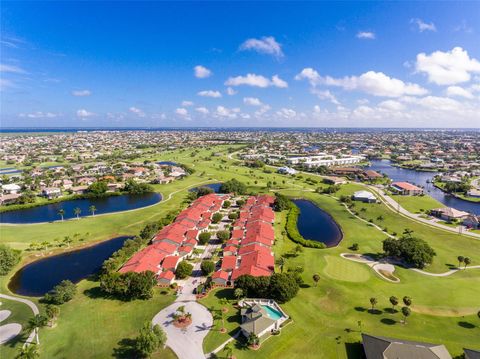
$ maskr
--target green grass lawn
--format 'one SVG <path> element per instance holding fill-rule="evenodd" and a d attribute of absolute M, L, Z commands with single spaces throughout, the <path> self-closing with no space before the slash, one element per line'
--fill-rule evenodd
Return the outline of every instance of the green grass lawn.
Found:
<path fill-rule="evenodd" d="M 0 306 L 0 310 L 9 310 L 13 313 L 6 319 L 0 323 L 0 325 L 3 325 L 11 323 L 18 323 L 22 325 L 22 330 L 21 334 L 11 341 L 0 346 L 0 358 L 14 358 L 18 353 L 18 349 L 21 345 L 27 338 L 30 333 L 29 331 L 25 330 L 29 319 L 33 316 L 33 312 L 26 304 L 2 298 L 0 298 L 1 305 Z"/>
<path fill-rule="evenodd" d="M 407 210 L 412 213 L 422 213 L 435 208 L 441 208 L 445 207 L 445 205 L 431 197 L 427 195 L 421 196 L 412 196 L 392 195 L 391 197 L 403 207 Z"/>
<path fill-rule="evenodd" d="M 289 196 L 309 199 L 331 214 L 342 229 L 344 238 L 338 247 L 327 249 L 306 249 L 297 257 L 288 259 L 285 268 L 301 265 L 305 270 L 303 276 L 307 286 L 301 289 L 297 297 L 281 307 L 293 318 L 293 323 L 286 326 L 280 335 L 269 338 L 257 352 L 239 348 L 235 352 L 236 358 L 343 358 L 360 352 L 360 332 L 445 344 L 452 354 L 458 355 L 463 347 L 477 347 L 480 322 L 476 316 L 479 307 L 477 289 L 480 285 L 480 271 L 474 269 L 460 272 L 448 277 L 431 277 L 401 268 L 396 269 L 395 274 L 401 281 L 397 284 L 382 280 L 364 264 L 344 260 L 338 256 L 354 243 L 359 243 L 358 253 L 380 253 L 386 234 L 352 216 L 335 198 L 312 192 L 318 187 L 323 187 L 319 176 L 303 173 L 296 177 L 280 175 L 268 166 L 268 172 L 234 165 L 237 160 L 211 156 L 212 152 L 226 152 L 228 145 L 202 149 L 196 154 L 191 149 L 158 154 L 156 160 L 170 160 L 186 164 L 195 169 L 196 173 L 180 181 L 154 187 L 167 199 L 171 193 L 173 198 L 150 207 L 134 211 L 46 224 L 15 226 L 0 226 L 0 241 L 23 250 L 32 242 L 52 241 L 56 238 L 79 233 L 86 241 L 73 244 L 77 246 L 121 235 L 137 234 L 146 222 L 160 219 L 168 212 L 179 208 L 188 188 L 206 181 L 216 182 L 235 178 L 245 183 L 252 192 L 280 191 Z M 53 329 L 46 328 L 41 331 L 41 357 L 111 357 L 122 339 L 133 339 L 145 320 L 149 320 L 161 309 L 170 303 L 173 297 L 158 295 L 151 301 L 126 303 L 99 298 L 92 298 L 85 294 L 95 283 L 83 280 L 79 285 L 79 293 L 73 301 L 62 306 L 58 326 Z M 415 235 L 427 241 L 437 253 L 433 263 L 425 270 L 437 273 L 445 272 L 455 263 L 458 255 L 470 256 L 473 265 L 480 263 L 480 241 L 471 238 L 428 226 L 399 215 L 382 204 L 363 204 L 357 203 L 354 210 L 367 209 L 359 214 L 392 233 L 401 234 L 405 228 L 413 229 Z M 389 305 L 388 298 L 391 294 L 400 297 L 408 295 L 413 298 L 413 312 L 406 325 L 400 324 L 400 315 L 385 310 Z M 275 228 L 276 242 L 274 248 L 276 256 L 292 250 L 295 245 L 283 235 L 285 217 L 283 213 L 276 216 Z M 205 338 L 204 349 L 209 352 L 228 339 L 229 335 L 218 333 L 222 322 L 216 319 L 213 330 Z M 231 291 L 216 290 L 201 302 L 209 308 L 220 309 L 219 296 L 231 297 Z M 231 306 L 226 318 L 226 326 L 230 335 L 238 325 L 237 311 Z M 360 184 L 346 184 L 334 196 L 347 195 L 366 187 Z M 380 314 L 371 314 L 367 310 L 371 296 L 377 297 Z M 426 209 L 430 197 L 424 196 L 415 206 Z M 318 287 L 314 287 L 311 278 L 315 272 L 321 275 Z M 0 280 L 0 288 L 6 292 L 7 277 Z M 156 357 L 171 358 L 171 352 L 164 351 Z M 23 263 L 34 258 L 31 253 L 25 252 Z M 272 187 L 265 188 L 269 181 Z"/>

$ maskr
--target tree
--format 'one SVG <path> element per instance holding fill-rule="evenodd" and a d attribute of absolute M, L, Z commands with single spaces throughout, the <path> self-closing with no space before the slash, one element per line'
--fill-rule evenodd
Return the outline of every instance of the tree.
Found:
<path fill-rule="evenodd" d="M 375 297 L 371 297 L 370 299 L 371 309 L 373 311 L 375 306 L 377 303 L 377 299 Z"/>
<path fill-rule="evenodd" d="M 284 267 L 286 263 L 286 261 L 285 257 L 281 256 L 277 261 L 277 263 L 280 267 L 281 273 L 283 273 Z"/>
<path fill-rule="evenodd" d="M 412 303 L 412 299 L 410 297 L 406 296 L 403 297 L 403 302 L 405 305 L 405 306 L 409 307 Z"/>
<path fill-rule="evenodd" d="M 228 218 L 231 220 L 236 220 L 238 218 L 238 214 L 235 212 L 230 213 L 228 214 Z"/>
<path fill-rule="evenodd" d="M 231 205 L 231 201 L 227 200 L 226 199 L 223 203 L 222 207 L 225 208 L 229 208 Z"/>
<path fill-rule="evenodd" d="M 135 340 L 135 344 L 134 346 L 137 353 L 143 357 L 148 357 L 157 350 L 165 345 L 166 341 L 166 334 L 159 325 L 152 326 L 150 322 L 145 322 L 143 327 L 141 329 L 139 334 Z"/>
<path fill-rule="evenodd" d="M 207 232 L 203 232 L 198 235 L 199 244 L 204 245 L 208 243 L 211 237 L 211 233 Z"/>
<path fill-rule="evenodd" d="M 26 344 L 22 346 L 19 348 L 19 352 L 17 356 L 18 359 L 34 359 L 39 358 L 39 354 L 37 346 L 35 343 L 29 343 L 31 344 Z"/>
<path fill-rule="evenodd" d="M 212 219 L 212 223 L 217 224 L 215 223 L 219 223 L 222 220 L 223 216 L 220 212 L 217 212 L 213 214 Z"/>
<path fill-rule="evenodd" d="M 51 290 L 45 294 L 44 299 L 45 302 L 59 305 L 69 301 L 75 296 L 76 292 L 76 285 L 68 280 L 63 280 Z"/>
<path fill-rule="evenodd" d="M 64 217 L 65 211 L 64 209 L 59 209 L 57 212 L 57 213 L 61 218 L 62 221 L 64 221 Z"/>
<path fill-rule="evenodd" d="M 247 339 L 247 343 L 249 346 L 256 347 L 260 344 L 260 342 L 259 338 L 255 333 L 251 332 L 248 337 Z"/>
<path fill-rule="evenodd" d="M 282 194 L 276 192 L 275 197 L 275 201 L 273 205 L 273 209 L 277 212 L 282 212 L 280 211 L 288 210 L 292 207 L 292 203 L 289 198 Z"/>
<path fill-rule="evenodd" d="M 320 275 L 316 273 L 312 276 L 312 277 L 315 284 L 315 286 L 316 288 L 320 279 Z"/>
<path fill-rule="evenodd" d="M 221 193 L 233 193 L 237 195 L 243 195 L 246 193 L 247 189 L 246 184 L 242 183 L 235 179 L 232 179 L 228 181 L 223 183 L 222 184 L 219 191 Z"/>
<path fill-rule="evenodd" d="M 212 273 L 215 269 L 215 263 L 212 261 L 208 260 L 204 260 L 203 262 L 202 260 L 201 267 L 202 273 L 206 276 L 207 276 Z"/>
<path fill-rule="evenodd" d="M 223 351 L 228 359 L 231 359 L 233 356 L 233 346 L 232 342 L 229 342 L 224 346 Z"/>
<path fill-rule="evenodd" d="M 395 309 L 395 306 L 398 305 L 399 301 L 397 297 L 393 296 L 392 295 L 389 299 L 389 300 L 392 305 L 392 309 Z"/>
<path fill-rule="evenodd" d="M 123 190 L 127 193 L 136 195 L 141 194 L 152 192 L 153 192 L 153 187 L 150 185 L 146 183 L 139 183 L 132 179 L 130 179 L 125 182 L 124 188 Z"/>
<path fill-rule="evenodd" d="M 410 317 L 411 311 L 411 309 L 407 306 L 403 307 L 402 306 L 401 312 L 402 310 L 402 314 L 404 317 L 404 324 L 408 323 L 406 321 L 406 320 L 409 315 Z"/>
<path fill-rule="evenodd" d="M 213 193 L 214 193 L 214 190 L 212 188 L 205 186 L 200 186 L 202 187 L 198 187 L 196 191 L 197 198 Z"/>
<path fill-rule="evenodd" d="M 244 292 L 243 289 L 239 288 L 236 288 L 234 291 L 234 297 L 238 300 L 244 296 Z"/>
<path fill-rule="evenodd" d="M 303 252 L 303 247 L 299 244 L 297 244 L 294 249 L 295 256 L 297 256 L 301 253 Z"/>
<path fill-rule="evenodd" d="M 458 267 L 460 268 L 462 263 L 464 263 L 464 257 L 460 255 L 460 256 L 457 257 L 458 263 L 459 263 Z"/>
<path fill-rule="evenodd" d="M 299 289 L 299 285 L 296 279 L 296 275 L 288 273 L 274 273 L 270 278 L 268 293 L 271 297 L 281 303 L 286 302 L 295 297 Z"/>
<path fill-rule="evenodd" d="M 70 244 L 74 241 L 73 240 L 71 237 L 67 236 L 65 236 L 63 242 L 64 243 L 69 247 L 67 248 L 70 248 Z"/>
<path fill-rule="evenodd" d="M 388 238 L 383 241 L 383 249 L 386 256 L 401 258 L 405 262 L 418 268 L 422 268 L 426 265 L 432 263 L 433 258 L 436 254 L 434 250 L 430 247 L 428 243 L 421 239 L 407 235 L 406 235 L 399 238 L 398 240 L 393 238 Z"/>
<path fill-rule="evenodd" d="M 81 213 L 81 209 L 78 207 L 77 206 L 74 210 L 74 213 L 77 218 L 78 220 Z"/>
<path fill-rule="evenodd" d="M 38 314 L 33 317 L 29 319 L 27 326 L 28 331 L 29 330 L 33 330 L 35 332 L 35 336 L 37 345 L 41 344 L 40 343 L 38 334 L 39 328 L 44 327 L 47 323 L 47 318 L 42 315 Z"/>
<path fill-rule="evenodd" d="M 2 244 L 0 244 L 0 275 L 5 275 L 18 263 L 20 259 L 21 251 L 13 249 L 6 245 Z"/>
<path fill-rule="evenodd" d="M 230 232 L 226 230 L 221 230 L 216 233 L 217 238 L 221 240 L 223 242 L 227 241 L 230 237 Z"/>
<path fill-rule="evenodd" d="M 49 320 L 49 325 L 52 326 L 53 326 L 60 312 L 60 308 L 58 306 L 50 304 L 48 304 L 45 309 L 46 309 L 46 313 L 47 317 Z"/>
<path fill-rule="evenodd" d="M 471 265 L 471 261 L 469 257 L 465 257 L 464 262 L 465 266 L 464 267 L 465 270 L 470 263 Z"/>
<path fill-rule="evenodd" d="M 89 212 L 93 215 L 91 216 L 94 216 L 96 211 L 97 211 L 97 208 L 93 205 L 92 204 L 89 208 Z"/>
<path fill-rule="evenodd" d="M 191 275 L 192 273 L 193 267 L 191 264 L 184 260 L 185 261 L 181 261 L 178 265 L 175 272 L 177 278 L 179 279 L 183 279 Z"/>

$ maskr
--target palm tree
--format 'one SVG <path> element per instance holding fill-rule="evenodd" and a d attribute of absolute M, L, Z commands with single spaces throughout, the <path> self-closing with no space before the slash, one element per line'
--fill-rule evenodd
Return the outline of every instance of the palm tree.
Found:
<path fill-rule="evenodd" d="M 65 211 L 64 209 L 59 209 L 57 213 L 60 217 L 61 215 L 61 220 L 64 221 L 64 217 Z"/>
<path fill-rule="evenodd" d="M 19 348 L 19 352 L 17 358 L 22 359 L 34 359 L 39 358 L 39 354 L 38 352 L 37 345 L 33 343 L 29 343 L 31 344 L 26 344 Z"/>
<path fill-rule="evenodd" d="M 459 264 L 458 265 L 459 269 L 460 268 L 462 263 L 464 263 L 464 259 L 466 259 L 462 256 L 458 256 L 457 259 Z"/>
<path fill-rule="evenodd" d="M 74 241 L 68 236 L 65 236 L 63 242 L 64 243 L 66 244 L 68 248 L 70 248 L 70 244 Z"/>
<path fill-rule="evenodd" d="M 93 216 L 94 216 L 96 211 L 97 211 L 97 208 L 93 205 L 92 204 L 89 208 L 89 210 L 92 215 Z"/>
<path fill-rule="evenodd" d="M 232 342 L 230 342 L 226 344 L 223 349 L 223 352 L 225 352 L 226 356 L 228 359 L 232 358 L 233 354 L 233 346 Z"/>
<path fill-rule="evenodd" d="M 412 233 L 413 235 L 413 230 L 412 230 L 408 228 L 406 228 L 403 232 L 404 235 L 408 237 L 411 237 Z"/>
<path fill-rule="evenodd" d="M 36 342 L 38 346 L 39 344 L 39 338 L 38 334 L 39 328 L 45 326 L 47 322 L 47 318 L 42 315 L 38 314 L 28 320 L 27 328 L 28 330 L 32 330 L 35 332 Z"/>
<path fill-rule="evenodd" d="M 373 311 L 375 306 L 377 303 L 377 299 L 375 297 L 371 297 L 373 298 L 370 298 L 370 303 L 372 308 L 371 310 Z"/>
<path fill-rule="evenodd" d="M 286 264 L 286 260 L 283 256 L 281 257 L 277 260 L 277 263 L 280 267 L 281 273 L 283 273 L 284 265 Z"/>
<path fill-rule="evenodd" d="M 31 242 L 33 243 L 30 243 L 29 248 L 29 250 L 33 251 L 37 250 L 38 246 L 39 245 L 35 242 Z"/>
<path fill-rule="evenodd" d="M 81 209 L 78 207 L 77 206 L 74 210 L 74 213 L 76 216 L 78 220 L 81 213 Z"/>
<path fill-rule="evenodd" d="M 399 301 L 397 297 L 393 296 L 392 295 L 389 299 L 389 300 L 392 305 L 392 309 L 395 310 L 395 306 L 398 305 Z"/>
<path fill-rule="evenodd" d="M 228 301 L 226 298 L 221 298 L 219 301 L 219 302 L 222 306 L 222 312 L 226 312 L 228 311 L 228 307 L 227 306 L 229 302 Z"/>
<path fill-rule="evenodd" d="M 469 257 L 465 257 L 464 260 L 464 264 L 465 264 L 464 268 L 465 270 L 470 263 L 471 265 L 471 261 Z"/>
<path fill-rule="evenodd" d="M 41 243 L 41 245 L 45 252 L 44 253 L 45 255 L 46 250 L 47 252 L 50 244 L 48 241 L 45 241 Z"/>
<path fill-rule="evenodd" d="M 53 326 L 60 312 L 60 310 L 58 306 L 50 304 L 49 303 L 46 307 L 46 314 L 49 320 L 50 326 Z"/>
<path fill-rule="evenodd" d="M 404 324 L 408 323 L 406 321 L 406 319 L 409 315 L 410 317 L 411 311 L 412 310 L 408 307 L 402 307 L 402 310 L 401 310 L 404 317 Z"/>
<path fill-rule="evenodd" d="M 408 308 L 412 303 L 412 299 L 410 297 L 406 296 L 404 296 L 403 298 L 403 302 Z"/>
<path fill-rule="evenodd" d="M 320 275 L 316 273 L 315 273 L 312 278 L 313 278 L 313 281 L 315 282 L 315 286 L 316 288 L 320 279 Z"/>
<path fill-rule="evenodd" d="M 239 300 L 242 296 L 243 298 L 244 293 L 243 289 L 239 288 L 236 288 L 234 291 L 234 295 L 237 300 Z"/>

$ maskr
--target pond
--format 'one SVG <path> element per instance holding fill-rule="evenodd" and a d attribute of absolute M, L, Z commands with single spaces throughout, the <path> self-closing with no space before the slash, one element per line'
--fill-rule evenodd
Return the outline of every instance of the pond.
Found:
<path fill-rule="evenodd" d="M 111 196 L 102 198 L 69 200 L 61 202 L 48 204 L 30 208 L 16 210 L 0 213 L 0 223 L 4 223 L 23 224 L 49 222 L 61 220 L 61 217 L 58 212 L 62 209 L 64 210 L 64 219 L 76 218 L 74 211 L 77 207 L 81 209 L 80 217 L 92 215 L 89 209 L 92 205 L 96 207 L 95 215 L 116 212 L 141 208 L 158 203 L 162 200 L 162 196 L 158 193 L 147 193 L 145 194 L 134 195 L 128 194 Z"/>
<path fill-rule="evenodd" d="M 188 191 L 192 192 L 196 192 L 200 187 L 206 187 L 210 188 L 216 193 L 220 193 L 220 188 L 222 184 L 223 183 L 210 183 L 212 184 L 207 184 L 197 187 L 193 188 Z"/>
<path fill-rule="evenodd" d="M 42 296 L 63 280 L 69 280 L 75 283 L 97 272 L 101 267 L 104 261 L 110 257 L 113 253 L 122 247 L 124 242 L 131 237 L 123 236 L 111 239 L 89 247 L 41 259 L 25 266 L 15 273 L 9 284 L 9 289 L 16 294 L 27 296 Z"/>
<path fill-rule="evenodd" d="M 304 199 L 297 199 L 293 201 L 300 210 L 300 213 L 297 224 L 299 232 L 305 239 L 307 239 L 324 243 L 328 247 L 336 246 L 342 240 L 343 236 L 341 229 L 331 216 L 312 202 Z"/>
<path fill-rule="evenodd" d="M 160 165 L 173 166 L 177 166 L 177 163 L 176 162 L 168 161 L 162 161 L 158 162 L 155 162 Z"/>
<path fill-rule="evenodd" d="M 368 168 L 385 174 L 394 181 L 406 181 L 425 188 L 425 193 L 449 207 L 475 214 L 480 214 L 480 203 L 477 203 L 465 201 L 448 194 L 437 188 L 431 183 L 433 177 L 440 173 L 436 172 L 429 172 L 419 171 L 392 166 L 391 160 L 371 160 L 371 166 Z"/>

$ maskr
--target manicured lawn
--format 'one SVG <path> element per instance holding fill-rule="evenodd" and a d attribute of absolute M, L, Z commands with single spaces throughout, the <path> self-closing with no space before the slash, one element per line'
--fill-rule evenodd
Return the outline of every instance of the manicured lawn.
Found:
<path fill-rule="evenodd" d="M 0 310 L 10 310 L 11 314 L 8 318 L 1 322 L 0 321 L 0 326 L 11 323 L 18 323 L 22 325 L 22 330 L 21 334 L 12 340 L 0 346 L 0 358 L 14 358 L 18 353 L 18 348 L 26 339 L 30 333 L 29 331 L 25 330 L 27 324 L 29 319 L 33 316 L 33 312 L 26 304 L 2 298 L 0 298 L 1 305 L 0 306 Z"/>
<path fill-rule="evenodd" d="M 114 356 L 127 358 L 132 356 L 125 349 L 129 341 L 137 336 L 140 329 L 145 321 L 150 321 L 156 313 L 173 302 L 175 297 L 171 294 L 160 294 L 157 288 L 154 298 L 147 300 L 137 300 L 130 302 L 124 302 L 116 300 L 103 298 L 100 294 L 98 288 L 98 283 L 85 280 L 79 283 L 77 295 L 72 301 L 62 305 L 58 323 L 55 328 L 45 328 L 40 331 L 41 349 L 41 358 L 54 358 L 60 356 L 64 358 L 105 358 Z M 158 358 L 173 358 L 177 357 L 169 350 L 162 350 L 153 357 Z"/>
<path fill-rule="evenodd" d="M 326 265 L 323 270 L 324 274 L 331 278 L 343 281 L 354 282 L 364 282 L 368 280 L 374 273 L 366 266 L 358 266 L 356 262 L 348 261 L 340 257 L 327 255 L 326 257 L 325 255 Z"/>
<path fill-rule="evenodd" d="M 390 196 L 403 207 L 407 210 L 412 213 L 422 213 L 432 209 L 445 207 L 445 205 L 431 197 L 427 195 L 421 196 L 408 196 L 394 195 Z"/>

